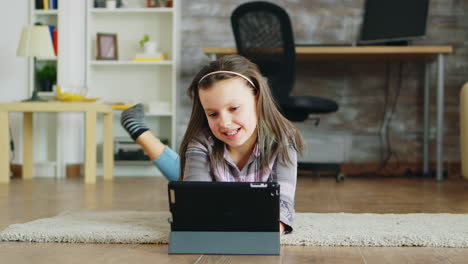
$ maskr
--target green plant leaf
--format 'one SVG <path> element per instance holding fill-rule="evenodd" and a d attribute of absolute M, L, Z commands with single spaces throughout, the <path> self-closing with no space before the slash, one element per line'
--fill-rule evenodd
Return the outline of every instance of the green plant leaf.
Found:
<path fill-rule="evenodd" d="M 51 64 L 46 64 L 41 68 L 36 71 L 37 79 L 40 80 L 48 80 L 55 81 L 57 76 L 57 70 L 55 65 Z"/>
<path fill-rule="evenodd" d="M 150 36 L 147 34 L 145 34 L 141 40 L 139 42 L 140 46 L 143 47 L 145 43 L 149 41 L 150 40 Z"/>

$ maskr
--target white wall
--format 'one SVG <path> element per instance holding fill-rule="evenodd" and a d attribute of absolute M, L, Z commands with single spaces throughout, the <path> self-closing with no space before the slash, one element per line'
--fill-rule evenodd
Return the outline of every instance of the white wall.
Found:
<path fill-rule="evenodd" d="M 28 71 L 28 65 L 26 57 L 16 57 L 16 51 L 20 36 L 22 27 L 28 23 L 29 10 L 28 1 L 10 1 L 7 8 L 0 8 L 0 25 L 2 25 L 2 32 L 0 42 L 0 101 L 4 102 L 17 100 L 26 98 L 27 93 L 28 81 L 27 77 Z"/>
<path fill-rule="evenodd" d="M 0 40 L 0 102 L 18 101 L 27 97 L 28 93 L 28 59 L 23 57 L 16 57 L 16 51 L 20 36 L 22 27 L 28 23 L 29 17 L 29 8 L 28 1 L 9 1 L 8 7 L 0 8 L 0 25 L 2 25 L 2 32 Z M 22 115 L 18 114 L 10 114 L 10 123 L 12 130 L 12 135 L 15 143 L 21 139 L 21 131 Z M 22 154 L 18 143 L 16 146 L 15 157 L 13 163 L 20 163 Z"/>
<path fill-rule="evenodd" d="M 80 1 L 59 0 L 59 19 L 58 23 L 59 33 L 59 46 L 58 77 L 57 84 L 66 89 L 85 87 L 85 45 L 86 38 L 85 31 L 86 25 L 85 21 L 86 1 Z M 79 164 L 83 163 L 84 157 L 84 133 L 83 129 L 84 125 L 84 118 L 82 113 L 68 113 L 66 114 L 61 114 L 59 118 L 59 130 L 60 140 L 59 145 L 60 147 L 59 152 L 62 158 L 62 167 L 67 164 Z M 62 170 L 61 174 L 64 175 L 66 171 Z"/>

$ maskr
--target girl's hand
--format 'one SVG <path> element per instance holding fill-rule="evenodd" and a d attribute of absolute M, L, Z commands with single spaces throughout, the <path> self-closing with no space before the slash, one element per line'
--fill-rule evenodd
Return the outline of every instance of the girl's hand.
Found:
<path fill-rule="evenodd" d="M 285 229 L 285 227 L 283 223 L 281 222 L 279 222 L 279 226 L 280 234 L 283 234 Z"/>

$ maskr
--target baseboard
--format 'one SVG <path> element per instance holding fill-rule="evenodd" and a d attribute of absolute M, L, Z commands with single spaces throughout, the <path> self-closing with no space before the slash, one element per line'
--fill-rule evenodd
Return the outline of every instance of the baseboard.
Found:
<path fill-rule="evenodd" d="M 82 172 L 84 168 L 82 164 L 69 164 L 71 165 L 66 165 L 66 178 L 69 179 L 81 178 L 82 176 Z"/>
<path fill-rule="evenodd" d="M 162 177 L 162 173 L 150 163 L 148 162 L 149 165 L 141 166 L 114 166 L 114 176 L 117 177 Z M 66 178 L 76 179 L 77 178 L 84 178 L 84 164 L 68 164 L 65 169 L 66 173 Z M 46 170 L 41 169 L 41 166 L 35 166 L 34 169 L 36 177 L 47 178 L 54 178 L 55 173 L 52 169 L 49 173 L 50 168 Z M 10 167 L 13 174 L 13 178 L 22 178 L 22 164 L 10 164 Z M 97 172 L 97 177 L 102 176 L 102 166 L 98 165 Z"/>
<path fill-rule="evenodd" d="M 10 164 L 10 169 L 12 173 L 14 179 L 15 178 L 22 178 L 22 166 L 17 164 Z"/>
<path fill-rule="evenodd" d="M 353 163 L 341 163 L 341 172 L 347 175 L 365 175 L 388 176 L 405 176 L 409 177 L 416 176 L 422 176 L 423 163 L 419 161 L 414 162 L 389 162 L 383 168 L 381 162 Z M 452 179 L 457 179 L 462 178 L 461 173 L 461 164 L 460 160 L 455 162 L 444 162 L 443 165 L 444 170 L 447 174 L 447 178 Z M 320 173 L 320 175 L 332 174 L 334 172 L 306 171 L 300 171 L 300 174 L 315 174 Z M 436 162 L 429 162 L 429 169 L 433 177 L 436 170 Z"/>
<path fill-rule="evenodd" d="M 34 177 L 43 178 L 55 178 L 55 173 L 56 175 L 55 168 L 55 163 L 50 163 L 46 162 L 44 163 L 34 164 L 34 168 L 33 169 L 34 173 Z M 22 178 L 22 165 L 20 164 L 10 164 L 10 168 L 12 172 L 13 176 L 13 178 Z"/>

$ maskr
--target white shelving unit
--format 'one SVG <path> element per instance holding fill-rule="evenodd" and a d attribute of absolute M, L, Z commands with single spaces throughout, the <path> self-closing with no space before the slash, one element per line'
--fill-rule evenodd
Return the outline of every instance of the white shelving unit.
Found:
<path fill-rule="evenodd" d="M 176 106 L 179 46 L 178 33 L 177 34 L 179 1 L 175 0 L 172 8 L 154 8 L 138 7 L 138 2 L 126 1 L 127 7 L 113 9 L 99 8 L 94 8 L 94 0 L 87 0 L 87 14 L 86 84 L 90 96 L 100 97 L 104 101 L 113 102 L 153 104 L 159 102 L 169 103 L 170 107 L 167 111 L 160 112 L 146 113 L 146 121 L 152 132 L 162 139 L 168 139 L 171 147 L 175 147 Z M 117 34 L 118 60 L 97 60 L 97 33 L 112 33 Z M 147 33 L 152 41 L 157 42 L 159 52 L 167 53 L 167 59 L 162 61 L 138 62 L 132 61 L 136 54 L 144 52 L 138 43 Z M 135 167 L 133 162 L 117 162 L 114 171 L 115 175 L 133 176 L 150 174 L 154 175 L 155 171 L 139 164 Z M 120 111 L 116 111 L 114 122 L 114 138 L 129 136 L 120 125 Z M 148 161 L 148 166 L 153 166 Z"/>

